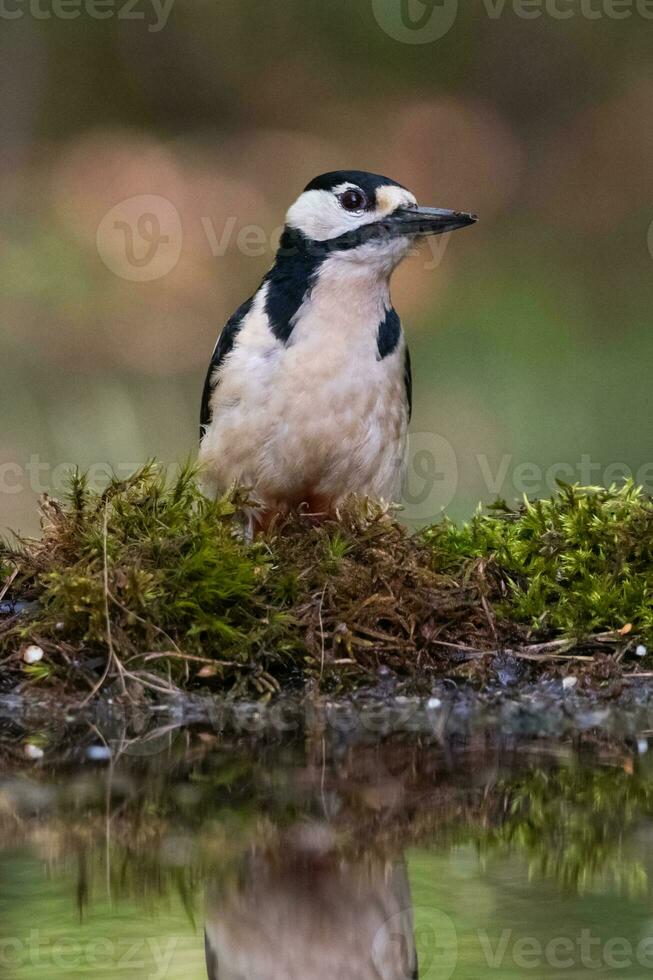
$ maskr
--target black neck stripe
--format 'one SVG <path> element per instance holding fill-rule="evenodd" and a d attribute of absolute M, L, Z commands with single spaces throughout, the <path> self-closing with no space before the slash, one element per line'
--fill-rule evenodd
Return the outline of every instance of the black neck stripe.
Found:
<path fill-rule="evenodd" d="M 307 294 L 314 285 L 318 271 L 327 254 L 322 250 L 313 250 L 306 247 L 312 244 L 304 235 L 286 228 L 282 236 L 274 265 L 263 281 L 267 284 L 266 311 L 274 337 L 287 344 L 294 326 L 294 319 Z"/>

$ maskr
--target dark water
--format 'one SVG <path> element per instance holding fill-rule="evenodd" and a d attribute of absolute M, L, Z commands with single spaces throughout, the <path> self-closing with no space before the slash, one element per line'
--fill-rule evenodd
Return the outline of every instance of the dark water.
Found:
<path fill-rule="evenodd" d="M 0 976 L 15 979 L 80 977 L 251 980 L 462 978 L 653 977 L 653 743 L 647 752 L 653 714 L 648 695 L 597 704 L 551 691 L 478 703 L 445 694 L 429 702 L 367 702 L 341 707 L 293 705 L 274 709 L 192 706 L 122 715 L 112 710 L 73 719 L 26 711 L 15 701 L 0 709 Z"/>

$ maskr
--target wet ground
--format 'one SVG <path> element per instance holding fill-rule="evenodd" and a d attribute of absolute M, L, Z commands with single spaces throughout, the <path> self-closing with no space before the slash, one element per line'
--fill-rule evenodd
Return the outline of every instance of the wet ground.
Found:
<path fill-rule="evenodd" d="M 349 702 L 287 700 L 267 707 L 198 699 L 125 711 L 109 703 L 86 713 L 8 698 L 0 701 L 0 976 L 17 980 L 78 977 L 255 980 L 460 978 L 653 977 L 653 690 L 623 687 L 598 698 L 556 681 L 524 689 L 479 695 L 444 685 L 427 699 L 392 698 L 381 688 Z"/>

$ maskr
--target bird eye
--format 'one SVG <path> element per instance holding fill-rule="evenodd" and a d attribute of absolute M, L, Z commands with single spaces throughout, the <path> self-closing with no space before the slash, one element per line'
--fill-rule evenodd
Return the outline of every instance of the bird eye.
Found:
<path fill-rule="evenodd" d="M 364 193 L 358 189 L 348 189 L 339 196 L 339 201 L 344 209 L 351 212 L 363 211 L 367 204 L 367 199 Z"/>

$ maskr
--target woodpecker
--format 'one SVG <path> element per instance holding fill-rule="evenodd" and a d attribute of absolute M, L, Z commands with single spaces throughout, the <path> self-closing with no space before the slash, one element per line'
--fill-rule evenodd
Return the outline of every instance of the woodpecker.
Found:
<path fill-rule="evenodd" d="M 348 494 L 357 493 L 389 502 L 397 498 L 401 484 L 412 403 L 411 362 L 399 318 L 390 301 L 389 277 L 420 236 L 437 235 L 470 225 L 478 219 L 471 213 L 418 206 L 415 196 L 398 182 L 380 175 L 353 170 L 326 173 L 312 180 L 288 211 L 275 262 L 255 293 L 228 319 L 214 350 L 203 391 L 199 459 L 205 493 L 213 498 L 236 483 L 248 489 L 256 506 L 254 524 L 264 528 L 275 514 L 303 508 L 312 514 L 333 513 Z"/>

